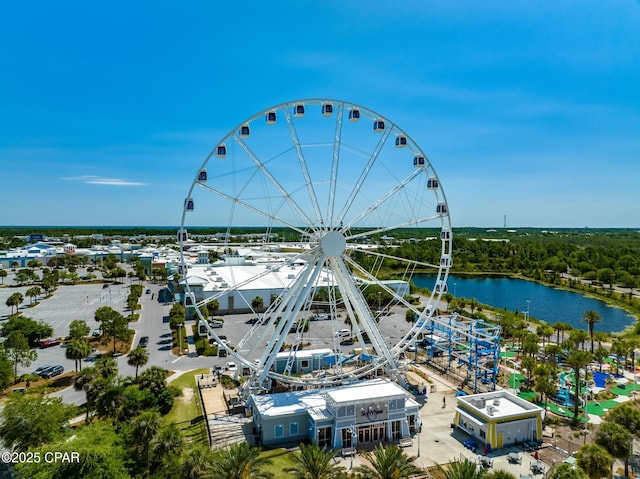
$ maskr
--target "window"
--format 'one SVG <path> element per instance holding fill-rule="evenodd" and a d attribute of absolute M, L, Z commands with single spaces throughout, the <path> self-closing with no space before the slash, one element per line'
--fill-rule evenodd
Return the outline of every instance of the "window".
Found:
<path fill-rule="evenodd" d="M 301 363 L 301 368 L 305 368 L 303 369 L 309 368 L 309 360 L 302 360 Z"/>
<path fill-rule="evenodd" d="M 282 437 L 283 435 L 283 425 L 281 424 L 275 426 L 275 437 Z"/>
<path fill-rule="evenodd" d="M 296 422 L 292 423 L 291 423 L 289 427 L 289 433 L 291 436 L 295 436 L 298 435 L 298 423 L 294 423 Z"/>

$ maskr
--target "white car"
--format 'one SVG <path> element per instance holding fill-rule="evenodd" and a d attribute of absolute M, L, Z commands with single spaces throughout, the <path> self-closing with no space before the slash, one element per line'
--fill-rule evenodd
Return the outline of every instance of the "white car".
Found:
<path fill-rule="evenodd" d="M 227 362 L 226 365 L 226 370 L 232 373 L 237 371 L 237 366 L 235 362 Z"/>

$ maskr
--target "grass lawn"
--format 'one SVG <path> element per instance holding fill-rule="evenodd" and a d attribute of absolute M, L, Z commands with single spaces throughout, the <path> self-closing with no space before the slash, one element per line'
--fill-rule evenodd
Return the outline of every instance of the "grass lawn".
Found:
<path fill-rule="evenodd" d="M 202 368 L 185 373 L 181 376 L 170 382 L 169 384 L 182 390 L 182 396 L 177 397 L 172 409 L 165 417 L 166 423 L 175 423 L 188 441 L 201 443 L 207 445 L 208 443 L 205 423 L 202 408 L 197 389 L 195 375 L 206 374 L 210 371 L 206 368 Z"/>
<path fill-rule="evenodd" d="M 280 448 L 276 448 L 274 449 L 266 449 L 261 452 L 260 457 L 264 459 L 268 459 L 272 461 L 271 465 L 264 467 L 264 471 L 271 472 L 276 477 L 282 477 L 284 468 L 294 466 L 289 457 L 294 453 L 286 449 Z"/>

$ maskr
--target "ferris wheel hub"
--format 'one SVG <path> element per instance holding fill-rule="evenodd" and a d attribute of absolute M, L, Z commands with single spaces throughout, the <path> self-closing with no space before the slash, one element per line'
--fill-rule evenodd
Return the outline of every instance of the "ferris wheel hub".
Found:
<path fill-rule="evenodd" d="M 322 238 L 320 243 L 322 250 L 327 256 L 332 257 L 337 257 L 341 256 L 344 251 L 346 247 L 346 240 L 343 234 L 338 231 L 328 231 Z"/>

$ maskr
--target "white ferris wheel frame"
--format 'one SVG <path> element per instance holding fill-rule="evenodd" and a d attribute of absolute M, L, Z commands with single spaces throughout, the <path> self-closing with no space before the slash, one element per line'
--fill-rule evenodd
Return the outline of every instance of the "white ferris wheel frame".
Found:
<path fill-rule="evenodd" d="M 303 254 L 307 266 L 291 284 L 284 285 L 277 300 L 258 316 L 258 320 L 235 348 L 228 346 L 208 324 L 200 311 L 200 307 L 244 286 L 270 272 L 264 270 L 248 280 L 234 282 L 228 288 L 195 303 L 194 311 L 221 348 L 252 372 L 248 387 L 252 390 L 268 390 L 271 379 L 299 386 L 328 386 L 363 377 L 383 367 L 391 376 L 398 377 L 398 358 L 424 329 L 428 319 L 437 313 L 437 306 L 446 287 L 451 261 L 452 244 L 451 223 L 446 197 L 438 177 L 429 159 L 408 134 L 387 118 L 365 107 L 344 101 L 331 99 L 306 99 L 283 103 L 257 113 L 230 130 L 206 158 L 197 172 L 184 203 L 180 232 L 186 231 L 189 214 L 193 207 L 192 196 L 198 187 L 229 203 L 230 219 L 236 211 L 245 210 L 262 217 L 270 222 L 264 237 L 267 244 L 271 227 L 284 227 L 296 232 L 307 247 Z M 375 354 L 370 360 L 346 370 L 339 363 L 337 346 L 334 369 L 329 373 L 312 377 L 300 377 L 289 374 L 295 353 L 293 346 L 284 373 L 277 373 L 272 368 L 291 328 L 306 309 L 322 275 L 328 275 L 340 294 L 329 288 L 329 315 L 335 322 L 339 308 L 350 318 L 354 336 L 365 351 L 372 350 Z M 407 271 L 428 268 L 436 274 L 435 284 L 423 311 L 412 304 L 352 258 L 355 240 L 411 227 L 439 227 L 441 251 L 439 264 L 409 260 L 371 250 L 366 253 L 380 261 L 388 259 L 404 262 Z M 294 212 L 298 221 L 279 215 L 277 209 L 262 208 L 243 198 L 250 186 L 246 182 L 233 194 L 202 179 L 202 173 L 219 154 L 221 145 L 227 150 L 231 145 L 250 162 L 265 183 L 279 195 L 279 208 Z M 294 199 L 292 191 L 282 184 L 267 161 L 254 152 L 245 135 L 263 118 L 268 123 L 271 118 L 286 121 L 291 143 L 286 149 L 294 150 L 303 184 L 299 189 L 307 191 L 308 203 L 303 207 Z M 313 114 L 307 110 L 321 109 L 323 116 L 334 116 L 332 155 L 325 209 L 319 195 L 305 153 L 306 144 L 300 140 L 296 126 L 299 119 L 300 105 L 305 115 Z M 337 208 L 336 203 L 342 155 L 344 149 L 343 134 L 350 121 L 344 120 L 358 111 L 358 121 L 374 121 L 374 134 L 380 135 L 350 192 Z M 437 209 L 428 215 L 366 229 L 355 229 L 361 222 L 369 218 L 391 198 L 401 194 L 404 188 L 421 175 L 428 176 L 436 187 L 430 187 Z M 381 152 L 391 138 L 395 138 L 414 160 L 414 170 L 395 183 L 353 217 L 350 213 Z M 388 346 L 377 327 L 376 316 L 364 299 L 355 276 L 379 287 L 393 298 L 393 302 L 413 311 L 417 319 L 394 345 Z M 186 278 L 189 266 L 185 258 L 185 234 L 179 234 L 182 270 Z M 187 280 L 185 281 L 185 297 L 196 298 Z M 262 351 L 258 361 L 250 361 L 248 352 Z M 230 240 L 232 224 L 228 225 L 225 241 Z M 331 108 L 331 115 L 324 115 L 328 104 Z"/>

